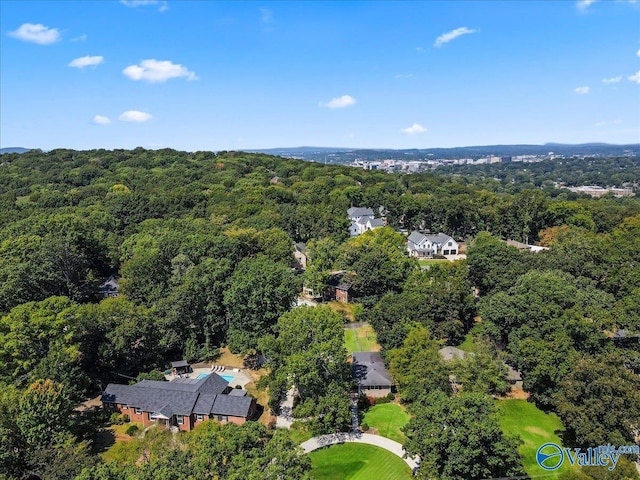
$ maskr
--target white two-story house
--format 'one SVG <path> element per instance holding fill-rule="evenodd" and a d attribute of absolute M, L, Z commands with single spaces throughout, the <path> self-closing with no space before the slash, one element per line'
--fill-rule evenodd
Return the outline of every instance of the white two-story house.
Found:
<path fill-rule="evenodd" d="M 453 238 L 443 233 L 433 234 L 424 234 L 414 231 L 408 236 L 407 248 L 410 256 L 422 258 L 427 257 L 431 257 L 435 255 L 456 255 L 459 251 L 459 245 Z"/>
<path fill-rule="evenodd" d="M 379 218 L 375 218 L 374 212 L 371 208 L 356 207 L 352 207 L 347 210 L 347 214 L 351 222 L 349 229 L 350 235 L 353 237 L 360 235 L 368 230 L 373 230 L 373 229 L 386 226 L 383 220 Z"/>

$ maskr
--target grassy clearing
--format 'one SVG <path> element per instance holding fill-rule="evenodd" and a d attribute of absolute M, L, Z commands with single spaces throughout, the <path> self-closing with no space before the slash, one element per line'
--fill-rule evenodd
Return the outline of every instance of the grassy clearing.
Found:
<path fill-rule="evenodd" d="M 294 421 L 291 426 L 289 430 L 290 437 L 294 443 L 300 444 L 310 439 L 313 435 L 308 431 L 303 423 L 298 421 Z"/>
<path fill-rule="evenodd" d="M 434 264 L 441 263 L 446 263 L 450 261 L 446 259 L 418 259 L 418 262 L 420 266 L 434 265 Z"/>
<path fill-rule="evenodd" d="M 526 472 L 533 477 L 544 474 L 549 479 L 559 478 L 562 473 L 569 471 L 571 467 L 565 464 L 554 472 L 548 472 L 537 465 L 536 458 L 536 453 L 539 447 L 545 443 L 552 442 L 562 446 L 561 440 L 559 436 L 564 429 L 561 421 L 554 413 L 547 414 L 540 410 L 535 405 L 524 400 L 514 399 L 507 399 L 496 402 L 501 414 L 500 425 L 504 433 L 517 435 L 524 443 L 520 446 L 519 451 Z"/>
<path fill-rule="evenodd" d="M 367 325 L 356 329 L 345 329 L 344 333 L 345 345 L 348 353 L 357 352 L 379 351 L 381 348 L 377 341 L 377 337 L 373 327 Z"/>
<path fill-rule="evenodd" d="M 133 462 L 140 456 L 141 452 L 140 442 L 134 437 L 129 436 L 124 432 L 132 425 L 137 425 L 140 433 L 144 428 L 141 423 L 130 422 L 119 425 L 111 425 L 98 435 L 96 439 L 98 445 L 94 446 L 96 452 L 100 452 L 100 455 L 105 462 L 119 462 L 124 463 Z"/>
<path fill-rule="evenodd" d="M 473 335 L 469 332 L 465 337 L 465 339 L 462 344 L 458 345 L 457 349 L 458 348 L 465 351 L 466 352 L 474 352 L 476 348 L 476 347 L 473 340 Z"/>
<path fill-rule="evenodd" d="M 327 306 L 344 317 L 350 322 L 355 321 L 355 313 L 359 310 L 361 310 L 361 306 L 356 303 L 344 303 L 337 301 L 327 302 Z"/>
<path fill-rule="evenodd" d="M 400 429 L 409 422 L 409 416 L 405 409 L 399 405 L 391 403 L 387 404 L 382 404 L 371 407 L 365 414 L 363 422 L 368 424 L 370 428 L 377 430 L 378 434 L 402 444 L 406 442 L 407 438 Z"/>
<path fill-rule="evenodd" d="M 372 445 L 353 443 L 344 443 L 309 453 L 313 467 L 311 476 L 317 480 L 367 480 L 374 479 L 397 480 L 409 480 L 413 478 L 409 467 L 402 459 L 383 449 Z"/>

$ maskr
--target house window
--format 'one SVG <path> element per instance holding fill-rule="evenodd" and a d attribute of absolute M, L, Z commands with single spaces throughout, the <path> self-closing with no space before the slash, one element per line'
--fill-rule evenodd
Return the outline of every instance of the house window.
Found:
<path fill-rule="evenodd" d="M 452 246 L 452 241 L 449 241 L 448 244 L 448 246 Z"/>
<path fill-rule="evenodd" d="M 196 417 L 196 421 L 203 421 L 204 419 L 204 415 L 202 414 L 197 414 Z"/>
<path fill-rule="evenodd" d="M 217 417 L 218 421 L 224 422 L 228 421 L 228 416 L 226 415 L 218 415 Z"/>
<path fill-rule="evenodd" d="M 128 410 L 128 405 L 124 404 L 122 404 L 121 407 L 122 410 Z"/>
<path fill-rule="evenodd" d="M 183 425 L 184 423 L 184 416 L 180 415 L 177 415 L 176 417 L 178 426 L 179 425 Z"/>
<path fill-rule="evenodd" d="M 139 408 L 137 407 L 136 406 L 134 410 L 136 414 L 141 414 L 142 412 L 143 411 Z"/>

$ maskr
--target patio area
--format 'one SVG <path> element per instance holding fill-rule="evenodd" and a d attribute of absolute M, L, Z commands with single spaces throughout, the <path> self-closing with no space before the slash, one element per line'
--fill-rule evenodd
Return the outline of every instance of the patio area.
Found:
<path fill-rule="evenodd" d="M 191 365 L 191 372 L 179 375 L 165 374 L 166 380 L 170 381 L 176 378 L 201 378 L 212 373 L 215 373 L 219 375 L 229 382 L 229 384 L 233 389 L 237 386 L 244 388 L 246 384 L 252 381 L 252 378 L 240 369 L 238 368 L 228 367 L 223 365 L 198 363 Z"/>

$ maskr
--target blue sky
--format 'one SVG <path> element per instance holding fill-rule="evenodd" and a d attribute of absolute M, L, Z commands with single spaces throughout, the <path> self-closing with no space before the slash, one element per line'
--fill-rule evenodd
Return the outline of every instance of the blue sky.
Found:
<path fill-rule="evenodd" d="M 166 0 L 53 1 L 1 0 L 0 9 L 0 145 L 39 148 L 173 148 L 185 150 L 248 149 L 310 145 L 362 148 L 419 148 L 522 143 L 640 143 L 640 1 L 624 0 L 505 1 L 241 2 Z"/>

